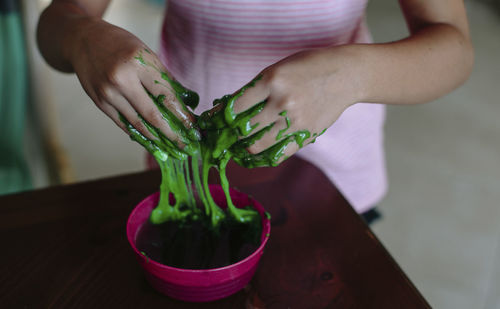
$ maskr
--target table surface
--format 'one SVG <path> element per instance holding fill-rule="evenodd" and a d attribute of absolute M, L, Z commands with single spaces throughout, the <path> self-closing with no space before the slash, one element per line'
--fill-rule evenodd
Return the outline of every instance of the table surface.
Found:
<path fill-rule="evenodd" d="M 245 289 L 226 299 L 204 304 L 193 304 L 174 300 L 158 293 L 148 285 L 126 239 L 126 221 L 130 212 L 140 200 L 157 190 L 160 180 L 159 171 L 151 171 L 77 184 L 56 187 L 0 197 L 0 242 L 3 246 L 0 256 L 0 306 L 4 308 L 45 308 L 49 307 L 100 308 L 430 308 L 427 303 L 370 230 L 321 171 L 301 159 L 292 157 L 277 168 L 261 168 L 249 170 L 231 164 L 228 173 L 231 185 L 259 200 L 272 216 L 271 237 L 254 278 Z"/>

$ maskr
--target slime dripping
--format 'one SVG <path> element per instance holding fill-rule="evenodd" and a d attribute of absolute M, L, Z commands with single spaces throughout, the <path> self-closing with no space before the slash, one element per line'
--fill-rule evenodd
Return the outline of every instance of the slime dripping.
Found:
<path fill-rule="evenodd" d="M 155 139 L 149 139 L 133 127 L 124 116 L 120 114 L 120 119 L 124 124 L 132 139 L 142 145 L 158 162 L 161 172 L 160 198 L 157 207 L 151 212 L 150 221 L 154 224 L 160 224 L 169 221 L 185 221 L 189 219 L 196 220 L 202 217 L 208 217 L 211 225 L 215 228 L 228 216 L 240 223 L 254 223 L 261 220 L 258 214 L 252 207 L 238 208 L 233 204 L 229 192 L 229 184 L 226 174 L 226 167 L 231 158 L 239 165 L 249 168 L 268 166 L 277 166 L 284 157 L 287 146 L 294 141 L 301 149 L 311 136 L 310 131 L 304 130 L 288 133 L 291 122 L 285 110 L 278 114 L 285 117 L 286 128 L 280 130 L 276 137 L 276 143 L 258 154 L 250 154 L 246 149 L 256 142 L 273 127 L 275 122 L 255 131 L 259 124 L 251 125 L 250 120 L 264 109 L 267 100 L 258 103 L 246 110 L 239 113 L 234 112 L 235 101 L 249 88 L 253 86 L 262 76 L 258 76 L 233 95 L 226 95 L 214 101 L 214 108 L 198 116 L 193 114 L 195 119 L 195 127 L 187 128 L 165 105 L 165 95 L 155 96 L 145 88 L 146 92 L 158 109 L 163 118 L 174 133 L 178 135 L 184 147 L 170 140 L 157 128 L 152 125 L 139 115 L 141 120 Z M 187 89 L 153 64 L 145 61 L 141 52 L 135 59 L 142 65 L 151 66 L 161 74 L 161 78 L 172 88 L 178 101 L 185 112 L 192 114 L 187 108 L 195 109 L 199 101 L 199 96 L 194 91 Z M 217 168 L 222 186 L 228 205 L 226 212 L 217 206 L 210 193 L 208 182 L 208 175 L 211 168 Z M 318 134 L 313 134 L 312 142 L 327 129 Z M 159 81 L 154 82 L 158 84 L 163 84 Z M 201 210 L 197 205 L 202 204 Z M 196 128 L 200 129 L 202 134 Z"/>

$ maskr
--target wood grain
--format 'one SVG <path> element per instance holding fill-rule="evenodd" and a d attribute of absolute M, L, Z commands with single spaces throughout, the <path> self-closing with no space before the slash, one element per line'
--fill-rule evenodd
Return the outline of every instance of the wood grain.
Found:
<path fill-rule="evenodd" d="M 206 304 L 193 304 L 173 300 L 154 291 L 147 283 L 126 239 L 125 226 L 128 214 L 140 200 L 157 190 L 160 180 L 159 171 L 154 171 L 0 197 L 0 242 L 3 247 L 0 256 L 0 307 L 5 308 L 293 308 L 429 308 L 429 306 L 381 244 L 337 190 L 317 168 L 294 156 L 278 167 L 248 170 L 232 164 L 228 174 L 232 185 L 258 199 L 272 215 L 271 237 L 254 279 L 244 290 L 226 299 Z"/>

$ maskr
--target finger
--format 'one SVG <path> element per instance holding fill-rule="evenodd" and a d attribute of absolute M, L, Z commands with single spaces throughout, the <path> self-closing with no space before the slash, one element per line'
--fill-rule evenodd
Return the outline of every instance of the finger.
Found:
<path fill-rule="evenodd" d="M 281 144 L 276 144 L 265 150 L 257 154 L 243 155 L 239 157 L 235 157 L 238 163 L 242 163 L 247 166 L 251 167 L 266 166 L 276 166 L 294 154 L 298 151 L 300 147 L 293 140 L 289 140 L 289 142 Z"/>
<path fill-rule="evenodd" d="M 100 98 L 94 88 L 89 86 L 84 80 L 80 80 L 82 86 L 87 94 L 92 100 L 99 109 L 106 115 L 119 127 L 128 135 L 130 134 L 127 129 L 124 123 L 120 120 L 119 113 L 106 99 Z"/>
<path fill-rule="evenodd" d="M 129 123 L 137 130 L 146 137 L 152 140 L 158 139 L 148 130 L 144 124 L 142 119 L 139 117 L 139 113 L 132 107 L 130 102 L 123 96 L 119 94 L 114 90 L 108 97 L 108 103 L 117 111 L 122 114 Z M 121 123 L 121 121 L 118 115 L 118 119 Z"/>
<path fill-rule="evenodd" d="M 153 100 L 142 86 L 140 83 L 133 83 L 133 86 L 125 90 L 124 93 L 125 97 L 136 113 L 141 115 L 149 124 L 158 129 L 170 140 L 182 147 L 184 144 L 180 138 L 180 136 L 173 131 L 155 104 Z"/>
<path fill-rule="evenodd" d="M 128 135 L 130 134 L 127 129 L 124 123 L 120 120 L 119 113 L 113 106 L 106 102 L 102 102 L 101 104 L 97 105 L 100 110 L 104 113 L 110 118 L 111 118 L 114 123 L 124 131 Z"/>
<path fill-rule="evenodd" d="M 128 119 L 124 119 L 125 116 L 113 106 L 108 103 L 104 102 L 98 107 L 106 114 L 125 132 L 131 137 L 131 139 L 137 142 L 147 149 L 155 158 L 166 158 L 165 149 L 163 149 L 153 142 L 153 143 L 150 142 L 152 139 L 146 135 L 136 132 L 135 128 L 131 128 L 131 124 Z M 150 138 L 149 140 L 145 140 L 144 137 Z"/>
<path fill-rule="evenodd" d="M 290 157 L 291 156 L 295 154 L 300 148 L 298 144 L 294 142 L 292 142 L 288 144 L 284 152 L 284 155 L 280 157 L 280 158 L 277 163 L 279 164 Z"/>
<path fill-rule="evenodd" d="M 252 145 L 247 148 L 247 151 L 253 154 L 256 154 L 261 152 L 275 144 L 281 140 L 286 136 L 287 131 L 287 127 L 286 122 L 284 118 L 276 118 L 273 125 L 268 132 L 267 132 L 258 140 Z M 263 124 L 262 129 L 267 124 Z M 252 131 L 257 133 L 257 130 Z"/>
<path fill-rule="evenodd" d="M 140 78 L 142 84 L 152 95 L 156 97 L 160 95 L 165 95 L 164 105 L 173 113 L 175 117 L 183 123 L 185 128 L 189 129 L 194 126 L 194 117 L 192 113 L 188 110 L 186 106 L 179 101 L 176 96 L 174 90 L 170 84 L 160 76 L 146 72 L 146 74 L 142 74 Z"/>
<path fill-rule="evenodd" d="M 267 99 L 270 93 L 268 88 L 264 82 L 260 79 L 255 82 L 255 84 L 245 89 L 241 95 L 236 100 L 234 107 L 234 113 L 240 113 L 263 101 Z M 239 91 L 235 93 L 237 95 Z"/>

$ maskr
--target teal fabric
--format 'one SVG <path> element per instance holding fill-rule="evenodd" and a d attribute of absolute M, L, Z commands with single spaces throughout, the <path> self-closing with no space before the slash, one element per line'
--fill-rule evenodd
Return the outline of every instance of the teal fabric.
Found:
<path fill-rule="evenodd" d="M 28 95 L 27 65 L 23 31 L 21 19 L 18 11 L 12 10 L 7 12 L 0 12 L 0 194 L 11 193 L 31 189 L 32 185 L 28 167 L 24 155 L 24 137 L 25 119 Z"/>

